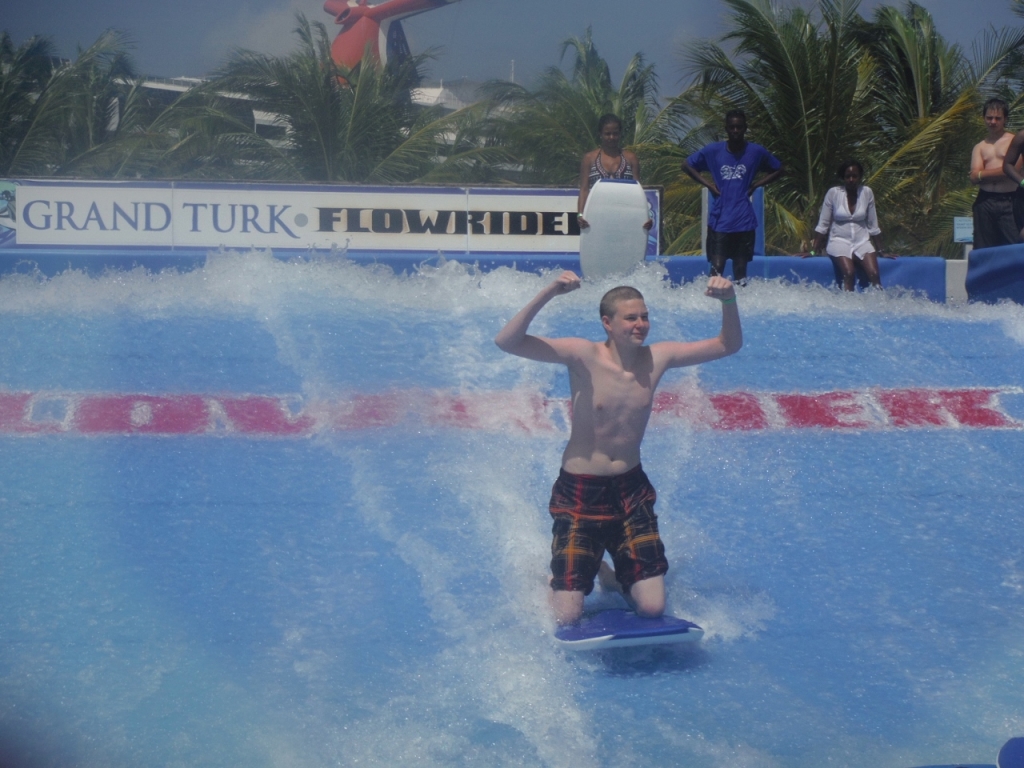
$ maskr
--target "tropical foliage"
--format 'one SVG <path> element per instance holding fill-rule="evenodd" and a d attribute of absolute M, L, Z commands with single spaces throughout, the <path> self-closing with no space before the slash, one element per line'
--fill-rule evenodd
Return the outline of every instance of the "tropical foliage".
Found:
<path fill-rule="evenodd" d="M 617 114 L 623 121 L 623 144 L 633 148 L 639 135 L 648 137 L 659 129 L 651 124 L 658 120 L 657 85 L 653 67 L 645 64 L 641 54 L 636 54 L 629 63 L 619 84 L 613 84 L 608 64 L 599 56 L 589 28 L 583 38 L 570 38 L 563 43 L 562 59 L 570 50 L 575 54 L 571 74 L 567 75 L 560 67 L 550 67 L 541 78 L 537 88 L 531 89 L 506 81 L 491 81 L 483 88 L 495 114 L 492 125 L 493 135 L 506 147 L 521 166 L 521 179 L 531 183 L 576 184 L 581 156 L 596 146 L 597 123 L 602 114 Z M 661 126 L 661 133 L 668 139 L 667 126 Z"/>
<path fill-rule="evenodd" d="M 858 14 L 858 0 L 819 0 L 816 13 L 763 0 L 722 0 L 732 11 L 732 28 L 721 41 L 735 43 L 731 52 L 710 41 L 689 50 L 689 67 L 695 83 L 683 96 L 694 104 L 693 113 L 711 125 L 729 108 L 745 109 L 751 126 L 750 138 L 765 145 L 785 162 L 789 173 L 769 193 L 766 214 L 768 243 L 780 253 L 806 247 L 825 191 L 835 183 L 835 170 L 844 158 L 858 158 L 867 169 L 866 183 L 874 189 L 889 242 L 899 251 L 910 253 L 935 252 L 950 241 L 950 195 L 955 195 L 955 209 L 968 205 L 967 172 L 971 148 L 984 131 L 979 116 L 981 103 L 1004 82 L 1014 52 L 1024 44 L 1024 31 L 988 32 L 971 59 L 939 36 L 929 13 L 915 2 L 878 8 L 869 23 Z"/>
<path fill-rule="evenodd" d="M 254 178 L 274 180 L 353 181 L 392 183 L 457 176 L 486 177 L 480 166 L 496 164 L 505 155 L 479 145 L 479 106 L 446 116 L 437 109 L 423 109 L 413 104 L 412 93 L 419 84 L 423 56 L 380 69 L 362 65 L 355 74 L 343 71 L 332 61 L 326 27 L 298 16 L 298 49 L 283 58 L 239 50 L 210 80 L 167 105 L 153 99 L 131 67 L 126 37 L 110 31 L 72 62 L 57 60 L 47 42 L 34 39 L 15 49 L 6 33 L 0 41 L 0 176 L 76 175 L 103 178 L 146 177 Z M 270 137 L 256 130 L 254 112 L 270 116 L 281 130 Z"/>
<path fill-rule="evenodd" d="M 573 60 L 568 74 L 558 67 L 549 67 L 533 90 L 507 81 L 491 81 L 482 88 L 492 115 L 489 132 L 493 142 L 507 150 L 517 172 L 508 177 L 524 183 L 574 185 L 578 182 L 581 157 L 597 145 L 597 124 L 603 114 L 614 114 L 622 118 L 622 145 L 638 154 L 644 183 L 666 186 L 665 214 L 670 242 L 699 220 L 699 196 L 692 188 L 680 193 L 678 168 L 685 155 L 678 139 L 686 134 L 686 117 L 681 100 L 671 99 L 661 106 L 655 69 L 639 53 L 633 56 L 617 84 L 613 81 L 608 63 L 600 56 L 589 28 L 582 38 L 571 37 L 562 44 L 562 60 L 570 52 Z"/>
<path fill-rule="evenodd" d="M 152 177 L 182 174 L 189 162 L 183 149 L 183 137 L 188 137 L 189 113 L 186 106 L 197 103 L 195 94 L 187 94 L 168 107 L 160 103 L 135 73 L 129 56 L 130 42 L 124 35 L 110 30 L 72 61 L 59 60 L 48 43 L 35 37 L 16 49 L 6 34 L 0 39 L 0 176 L 77 176 L 97 178 Z M 205 111 L 200 122 L 207 130 L 221 127 L 208 120 Z"/>
<path fill-rule="evenodd" d="M 0 175 L 14 175 L 20 168 L 18 155 L 32 127 L 35 104 L 51 76 L 53 55 L 51 46 L 47 41 L 34 37 L 16 49 L 10 35 L 5 32 L 0 35 Z"/>
<path fill-rule="evenodd" d="M 118 33 L 108 32 L 87 50 L 81 52 L 75 62 L 61 62 L 53 56 L 51 46 L 36 37 L 15 49 L 6 32 L 0 40 L 0 95 L 0 174 L 15 175 L 30 173 L 73 174 L 81 170 L 90 173 L 98 171 L 97 150 L 118 132 L 118 103 L 130 86 L 134 74 L 125 50 L 125 38 Z"/>
<path fill-rule="evenodd" d="M 576 185 L 580 157 L 596 145 L 596 124 L 602 114 L 615 113 L 623 120 L 623 144 L 639 155 L 644 183 L 664 186 L 664 250 L 697 253 L 700 241 L 700 188 L 679 172 L 680 162 L 699 146 L 722 137 L 722 114 L 735 107 L 747 112 L 751 139 L 763 144 L 784 161 L 788 172 L 767 193 L 767 243 L 774 252 L 795 252 L 807 246 L 824 192 L 835 183 L 835 168 L 847 157 L 861 160 L 877 197 L 889 246 L 903 253 L 952 252 L 950 218 L 968 213 L 974 189 L 966 182 L 970 149 L 985 134 L 979 107 L 991 95 L 1003 96 L 1014 108 L 1024 106 L 1024 29 L 989 30 L 968 53 L 940 36 L 927 9 L 915 2 L 881 6 L 864 19 L 857 0 L 818 0 L 812 8 L 796 0 L 721 0 L 731 15 L 723 38 L 689 44 L 682 52 L 690 84 L 674 98 L 660 95 L 654 67 L 637 52 L 616 81 L 589 30 L 562 43 L 562 66 L 548 68 L 532 88 L 498 80 L 484 85 L 479 103 L 453 113 L 417 105 L 414 98 L 428 55 L 345 71 L 333 62 L 326 27 L 297 16 L 295 49 L 283 58 L 239 50 L 206 82 L 170 101 L 155 97 L 131 66 L 129 39 L 109 31 L 72 61 L 58 60 L 48 42 L 35 38 L 17 46 L 6 33 L 0 35 L 0 176 L 72 175 L 101 178 L 203 178 L 404 183 L 415 181 Z M 1024 0 L 1009 0 L 1015 11 L 1024 17 Z"/>
<path fill-rule="evenodd" d="M 412 94 L 419 87 L 425 55 L 393 61 L 381 69 L 365 61 L 351 72 L 340 67 L 331 59 L 331 43 L 324 24 L 312 23 L 300 14 L 295 32 L 300 44 L 290 56 L 276 58 L 250 51 L 239 51 L 205 87 L 210 94 L 227 93 L 247 99 L 259 110 L 276 116 L 276 123 L 284 129 L 283 140 L 261 139 L 246 131 L 234 137 L 250 163 L 255 163 L 267 178 L 385 183 L 397 183 L 472 174 L 474 166 L 495 155 L 473 141 L 481 109 L 468 109 L 448 115 L 439 107 L 425 109 L 414 104 Z"/>
<path fill-rule="evenodd" d="M 433 136 L 421 135 L 421 117 L 414 109 L 410 93 L 419 83 L 415 60 L 380 71 L 371 66 L 361 66 L 355 76 L 337 67 L 330 56 L 330 44 L 325 27 L 302 18 L 296 31 L 300 46 L 289 56 L 277 58 L 250 51 L 237 52 L 222 70 L 216 74 L 207 89 L 239 94 L 261 110 L 275 115 L 287 138 L 287 143 L 264 138 L 248 147 L 269 176 L 288 179 L 331 181 L 345 180 L 400 181 L 416 177 L 415 171 L 437 151 Z M 340 80 L 352 76 L 352 83 Z"/>

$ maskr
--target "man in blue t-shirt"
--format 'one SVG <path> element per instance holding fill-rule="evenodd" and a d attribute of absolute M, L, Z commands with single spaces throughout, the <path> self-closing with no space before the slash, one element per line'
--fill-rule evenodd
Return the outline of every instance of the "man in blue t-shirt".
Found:
<path fill-rule="evenodd" d="M 734 282 L 745 282 L 747 266 L 753 256 L 756 225 L 756 217 L 750 198 L 756 188 L 767 185 L 784 174 L 782 162 L 762 146 L 745 141 L 747 126 L 745 114 L 739 110 L 732 110 L 725 115 L 725 127 L 729 140 L 708 145 L 686 159 L 681 169 L 695 181 L 708 188 L 715 198 L 710 207 L 708 218 L 707 243 L 707 258 L 710 263 L 712 275 L 723 275 L 726 261 L 732 258 Z M 701 172 L 711 173 L 712 181 L 702 177 Z M 763 170 L 768 172 L 755 182 L 755 177 Z"/>

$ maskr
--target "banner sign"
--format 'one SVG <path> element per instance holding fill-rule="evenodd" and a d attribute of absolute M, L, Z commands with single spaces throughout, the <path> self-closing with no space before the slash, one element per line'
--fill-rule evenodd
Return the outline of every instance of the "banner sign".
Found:
<path fill-rule="evenodd" d="M 209 249 L 213 248 L 295 250 L 400 251 L 455 254 L 492 253 L 578 254 L 579 240 L 576 188 L 390 187 L 221 183 L 0 180 L 0 249 L 37 248 L 84 248 Z M 646 189 L 653 225 L 648 242 L 647 258 L 657 256 L 661 190 Z"/>

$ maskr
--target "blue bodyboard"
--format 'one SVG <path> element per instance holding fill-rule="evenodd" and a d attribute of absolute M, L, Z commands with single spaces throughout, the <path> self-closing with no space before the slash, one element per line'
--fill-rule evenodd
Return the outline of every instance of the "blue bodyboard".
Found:
<path fill-rule="evenodd" d="M 1015 737 L 1007 741 L 999 751 L 996 765 L 987 764 L 961 763 L 941 765 L 923 766 L 919 768 L 1024 768 L 1024 737 Z"/>
<path fill-rule="evenodd" d="M 564 647 L 570 650 L 599 650 L 624 647 L 691 642 L 701 639 L 704 633 L 702 628 L 691 622 L 673 617 L 645 618 L 623 609 L 611 609 L 581 619 L 578 623 L 561 627 L 555 633 L 556 640 Z"/>
<path fill-rule="evenodd" d="M 998 768 L 1024 768 L 1024 737 L 1016 737 L 1008 740 L 1000 750 L 997 760 Z"/>

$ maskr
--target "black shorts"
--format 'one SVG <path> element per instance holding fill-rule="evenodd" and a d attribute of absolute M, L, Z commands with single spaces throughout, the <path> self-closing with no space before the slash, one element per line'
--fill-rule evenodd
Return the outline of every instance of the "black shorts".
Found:
<path fill-rule="evenodd" d="M 610 477 L 572 474 L 562 470 L 553 488 L 549 509 L 554 520 L 552 530 L 552 590 L 591 593 L 605 550 L 612 554 L 617 579 L 627 593 L 635 582 L 667 573 L 668 567 L 654 509 L 657 494 L 639 465 L 621 475 Z"/>
<path fill-rule="evenodd" d="M 980 190 L 973 205 L 974 248 L 978 249 L 1020 243 L 1019 233 L 1024 226 L 1024 190 L 1019 189 L 1013 192 L 997 193 Z"/>
<path fill-rule="evenodd" d="M 706 250 L 708 261 L 713 262 L 719 260 L 722 264 L 726 260 L 749 262 L 753 258 L 755 242 L 755 230 L 739 232 L 718 232 L 708 227 L 707 233 Z"/>

